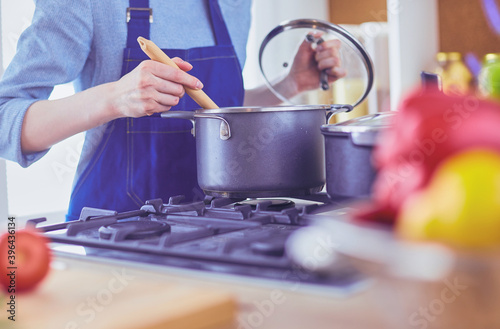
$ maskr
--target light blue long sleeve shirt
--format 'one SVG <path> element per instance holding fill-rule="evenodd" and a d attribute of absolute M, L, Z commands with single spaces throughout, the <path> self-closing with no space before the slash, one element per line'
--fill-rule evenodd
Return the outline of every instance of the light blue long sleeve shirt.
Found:
<path fill-rule="evenodd" d="M 25 167 L 40 159 L 48 150 L 32 154 L 23 154 L 21 150 L 21 129 L 24 116 L 31 104 L 49 97 L 55 85 L 73 82 L 76 92 L 98 85 L 118 80 L 121 74 L 123 51 L 126 45 L 127 28 L 126 21 L 126 9 L 129 5 L 129 0 L 36 0 L 36 8 L 31 26 L 24 31 L 19 40 L 16 54 L 0 82 L 0 157 L 16 162 Z M 151 25 L 150 38 L 161 48 L 177 48 L 181 49 L 214 45 L 214 37 L 209 19 L 205 0 L 150 0 L 154 21 Z M 246 58 L 246 46 L 250 24 L 251 0 L 219 0 L 220 5 L 242 68 Z M 86 166 L 100 141 L 106 125 L 87 131 L 80 161 L 77 171 L 77 178 Z"/>

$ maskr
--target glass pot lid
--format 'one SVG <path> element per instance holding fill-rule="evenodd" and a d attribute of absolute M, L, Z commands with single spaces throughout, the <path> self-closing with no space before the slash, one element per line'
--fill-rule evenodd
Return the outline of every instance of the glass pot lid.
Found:
<path fill-rule="evenodd" d="M 347 104 L 355 106 L 361 103 L 367 96 L 373 84 L 373 67 L 371 59 L 361 43 L 351 34 L 340 26 L 324 21 L 312 19 L 298 19 L 284 22 L 268 33 L 261 45 L 259 52 L 259 64 L 261 72 L 267 85 L 274 94 L 286 104 Z M 289 74 L 294 63 L 295 55 L 300 45 L 307 42 L 313 50 L 319 44 L 331 40 L 340 40 L 339 56 L 342 68 L 346 71 L 346 76 L 332 83 L 328 83 L 326 72 L 319 72 L 317 87 L 294 96 L 290 96 L 290 91 L 283 82 L 285 77 Z M 315 63 L 314 56 L 309 59 Z"/>

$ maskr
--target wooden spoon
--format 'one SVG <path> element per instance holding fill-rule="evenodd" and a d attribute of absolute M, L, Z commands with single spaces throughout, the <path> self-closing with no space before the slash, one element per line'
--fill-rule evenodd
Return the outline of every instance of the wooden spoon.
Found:
<path fill-rule="evenodd" d="M 175 62 L 170 59 L 155 43 L 143 37 L 139 37 L 137 40 L 141 48 L 152 60 L 157 61 L 175 68 L 180 69 Z M 217 109 L 219 108 L 207 94 L 201 90 L 196 90 L 185 86 L 186 93 L 200 106 L 204 109 Z"/>

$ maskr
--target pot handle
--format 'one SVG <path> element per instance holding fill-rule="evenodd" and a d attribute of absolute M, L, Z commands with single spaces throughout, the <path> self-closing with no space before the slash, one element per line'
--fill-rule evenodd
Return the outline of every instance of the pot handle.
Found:
<path fill-rule="evenodd" d="M 334 104 L 330 105 L 330 110 L 327 110 L 327 122 L 331 116 L 340 113 L 345 113 L 349 112 L 353 110 L 353 106 L 349 104 Z"/>
<path fill-rule="evenodd" d="M 332 104 L 331 106 L 330 104 L 330 109 L 328 112 L 332 115 L 339 113 L 348 112 L 349 112 L 353 110 L 353 106 L 349 104 Z"/>
<path fill-rule="evenodd" d="M 195 112 L 191 111 L 165 111 L 167 112 L 162 112 L 161 115 L 162 118 L 168 118 L 185 119 L 190 120 L 194 123 Z"/>
<path fill-rule="evenodd" d="M 231 136 L 231 131 L 230 126 L 227 120 L 222 117 L 216 115 L 210 114 L 197 113 L 192 111 L 169 111 L 161 113 L 161 117 L 164 118 L 186 119 L 191 121 L 193 126 L 192 133 L 195 137 L 195 118 L 199 118 L 216 119 L 221 120 L 219 136 L 222 140 L 228 140 Z"/>
<path fill-rule="evenodd" d="M 161 118 L 172 119 L 183 119 L 190 120 L 192 124 L 191 134 L 195 137 L 195 127 L 194 112 L 192 111 L 165 111 L 167 112 L 163 112 L 160 114 Z"/>

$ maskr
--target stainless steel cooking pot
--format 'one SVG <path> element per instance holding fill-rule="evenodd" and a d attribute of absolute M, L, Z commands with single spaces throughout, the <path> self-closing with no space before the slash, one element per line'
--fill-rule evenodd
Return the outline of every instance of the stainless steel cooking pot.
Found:
<path fill-rule="evenodd" d="M 193 121 L 197 155 L 198 184 L 207 195 L 233 197 L 303 196 L 321 191 L 325 183 L 325 171 L 324 142 L 319 127 L 326 122 L 326 114 L 349 111 L 353 107 L 340 105 L 328 106 L 318 106 L 243 107 L 223 108 L 212 110 L 198 110 L 194 112 L 184 111 L 163 113 L 161 117 L 189 119 Z"/>
<path fill-rule="evenodd" d="M 244 198 L 281 196 L 300 196 L 312 194 L 322 190 L 325 183 L 325 146 L 320 127 L 326 123 L 328 115 L 350 111 L 366 97 L 373 83 L 373 73 L 371 60 L 361 44 L 343 28 L 333 24 L 316 20 L 296 20 L 283 23 L 271 31 L 262 44 L 259 54 L 259 65 L 266 82 L 275 95 L 289 105 L 266 107 L 229 107 L 217 109 L 204 109 L 193 112 L 185 111 L 169 111 L 161 114 L 163 118 L 179 118 L 192 120 L 194 126 L 193 133 L 196 137 L 198 181 L 199 185 L 207 195 Z M 277 81 L 288 73 L 298 45 L 303 42 L 311 32 L 321 32 L 321 42 L 331 39 L 339 39 L 342 44 L 339 51 L 342 63 L 347 63 L 349 68 L 345 81 L 355 81 L 358 87 L 361 78 L 365 87 L 346 104 L 333 104 L 332 95 L 332 88 L 326 88 L 325 81 L 318 79 L 318 89 L 288 100 L 274 86 L 273 81 Z M 303 99 L 317 93 L 320 89 L 331 97 L 325 98 L 330 105 L 301 105 L 297 103 Z M 350 64 L 357 62 L 359 67 Z"/>
<path fill-rule="evenodd" d="M 390 126 L 393 117 L 396 112 L 381 112 L 360 117 L 337 124 L 321 125 L 321 131 L 325 139 L 326 177 L 326 186 L 327 194 L 333 198 L 339 196 L 361 198 L 369 197 L 371 192 L 376 173 L 372 160 L 373 151 L 378 143 L 378 136 L 380 132 Z"/>

